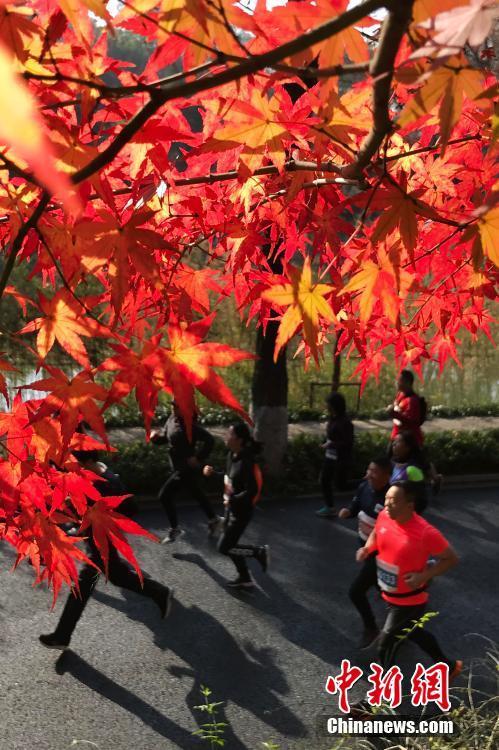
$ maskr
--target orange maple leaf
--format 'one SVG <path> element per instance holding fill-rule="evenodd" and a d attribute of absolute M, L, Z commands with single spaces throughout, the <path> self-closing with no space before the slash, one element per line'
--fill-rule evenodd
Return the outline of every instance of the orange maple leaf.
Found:
<path fill-rule="evenodd" d="M 491 209 L 481 215 L 478 221 L 480 235 L 483 251 L 495 265 L 499 267 L 499 206 Z"/>
<path fill-rule="evenodd" d="M 76 216 L 80 213 L 80 203 L 73 187 L 66 176 L 56 169 L 52 146 L 46 135 L 36 101 L 27 87 L 16 75 L 11 55 L 0 42 L 0 146 L 6 145 L 12 149 L 14 162 L 17 156 L 33 170 L 38 180 L 50 191 L 59 196 L 68 212 Z"/>
<path fill-rule="evenodd" d="M 116 350 L 116 356 L 108 358 L 98 368 L 105 371 L 114 371 L 118 373 L 107 395 L 106 401 L 103 407 L 103 411 L 113 404 L 119 402 L 129 394 L 134 388 L 137 401 L 144 417 L 146 431 L 148 435 L 157 404 L 159 392 L 164 384 L 161 374 L 157 374 L 160 361 L 158 357 L 161 336 L 155 336 L 143 344 L 141 350 L 136 352 L 131 349 L 120 344 L 111 346 Z"/>
<path fill-rule="evenodd" d="M 286 158 L 283 138 L 292 138 L 286 123 L 281 122 L 281 104 L 277 96 L 267 97 L 255 88 L 251 89 L 251 101 L 233 100 L 229 108 L 224 114 L 225 124 L 213 132 L 213 138 L 205 144 L 204 149 L 209 150 L 226 150 L 232 148 L 237 144 L 244 145 L 239 158 L 251 169 L 259 165 L 264 155 L 268 156 L 280 170 L 283 169 Z"/>
<path fill-rule="evenodd" d="M 381 249 L 378 253 L 378 263 L 371 260 L 365 261 L 361 270 L 353 276 L 338 295 L 354 292 L 361 292 L 359 303 L 360 318 L 363 323 L 367 322 L 371 316 L 375 303 L 380 300 L 384 311 L 393 325 L 397 322 L 401 304 L 413 282 L 413 276 L 398 265 L 394 265 L 388 253 Z"/>
<path fill-rule="evenodd" d="M 249 419 L 244 409 L 224 381 L 212 368 L 217 367 L 225 367 L 246 359 L 254 359 L 254 355 L 246 351 L 233 349 L 227 345 L 203 341 L 213 319 L 212 315 L 188 326 L 184 324 L 170 325 L 168 329 L 170 348 L 158 350 L 161 365 L 157 372 L 158 379 L 160 370 L 163 377 L 163 388 L 172 393 L 184 417 L 187 429 L 190 435 L 192 419 L 195 410 L 194 397 L 195 388 L 211 401 L 227 406 L 242 415 L 245 419 Z"/>
<path fill-rule="evenodd" d="M 130 277 L 132 272 L 137 272 L 153 283 L 159 283 L 158 264 L 153 254 L 154 250 L 172 248 L 162 235 L 150 228 L 142 226 L 151 221 L 154 211 L 136 211 L 126 223 L 120 224 L 112 214 L 104 211 L 99 211 L 96 218 L 80 222 L 75 229 L 78 236 L 85 241 L 84 257 L 86 262 L 90 260 L 93 269 L 106 265 L 111 282 L 111 298 L 114 309 L 117 315 L 122 307 L 123 299 L 130 286 Z"/>
<path fill-rule="evenodd" d="M 79 532 L 82 533 L 91 528 L 93 539 L 102 559 L 106 576 L 108 575 L 109 553 L 110 543 L 135 569 L 141 581 L 143 580 L 142 573 L 133 551 L 126 538 L 124 533 L 130 533 L 148 538 L 154 541 L 158 541 L 157 536 L 151 533 L 132 520 L 115 511 L 115 507 L 120 505 L 125 496 L 108 496 L 96 502 L 89 507 L 83 516 Z"/>
<path fill-rule="evenodd" d="M 473 99 L 481 94 L 484 87 L 484 75 L 482 71 L 470 68 L 463 58 L 453 58 L 448 60 L 446 65 L 420 77 L 419 82 L 423 84 L 414 97 L 409 100 L 399 116 L 397 123 L 399 127 L 403 127 L 430 113 L 438 104 L 439 108 L 441 156 L 443 155 L 452 130 L 460 118 L 464 96 Z"/>
<path fill-rule="evenodd" d="M 78 424 L 82 420 L 86 421 L 95 432 L 103 438 L 104 442 L 108 445 L 108 441 L 100 407 L 96 405 L 96 400 L 105 401 L 108 394 L 106 389 L 94 382 L 91 373 L 84 370 L 71 379 L 60 368 L 45 366 L 51 377 L 40 380 L 29 385 L 31 389 L 49 392 L 48 396 L 44 399 L 32 422 L 57 412 L 61 422 L 64 445 L 68 444 Z"/>
<path fill-rule="evenodd" d="M 301 324 L 303 327 L 303 336 L 316 362 L 318 362 L 318 353 L 317 340 L 319 325 L 321 318 L 329 323 L 335 319 L 334 313 L 328 302 L 323 297 L 333 291 L 333 287 L 325 284 L 313 283 L 310 259 L 306 257 L 302 269 L 291 266 L 288 271 L 292 283 L 276 284 L 262 293 L 262 298 L 280 307 L 288 307 L 281 319 L 275 346 L 274 358 L 276 361 L 281 348 L 291 339 Z"/>
<path fill-rule="evenodd" d="M 50 299 L 40 293 L 39 302 L 40 310 L 44 313 L 44 317 L 37 318 L 29 323 L 20 330 L 19 334 L 38 331 L 37 342 L 37 349 L 40 356 L 43 360 L 52 348 L 56 340 L 64 350 L 83 366 L 89 368 L 90 364 L 81 336 L 98 336 L 107 335 L 102 326 L 90 317 L 83 317 L 81 305 L 64 289 L 59 291 Z"/>

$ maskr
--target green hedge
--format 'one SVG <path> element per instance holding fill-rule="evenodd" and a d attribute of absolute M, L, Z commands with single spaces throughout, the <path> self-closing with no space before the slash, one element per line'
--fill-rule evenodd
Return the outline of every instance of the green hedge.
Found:
<path fill-rule="evenodd" d="M 134 398 L 130 396 L 121 403 L 111 406 L 104 415 L 107 428 L 110 429 L 137 426 L 143 426 L 143 417 Z M 457 408 L 439 404 L 429 405 L 429 417 L 456 418 L 471 416 L 499 416 L 499 404 L 493 403 L 464 406 Z M 234 411 L 214 405 L 203 409 L 200 418 L 200 423 L 206 425 L 223 425 L 230 424 L 234 419 Z M 322 409 L 302 408 L 288 411 L 289 423 L 312 421 L 323 421 L 327 420 L 327 413 Z M 366 420 L 370 419 L 383 420 L 391 420 L 385 408 L 374 410 L 361 410 L 357 413 L 352 414 L 353 419 Z M 156 411 L 156 423 L 163 423 L 171 410 L 168 399 L 163 399 Z"/>
<path fill-rule="evenodd" d="M 425 443 L 429 458 L 436 464 L 438 470 L 445 475 L 492 473 L 499 472 L 499 429 L 483 431 L 446 431 L 427 434 Z M 170 472 L 166 447 L 137 442 L 121 445 L 118 452 L 109 457 L 109 463 L 120 475 L 125 485 L 130 491 L 140 494 L 155 494 Z M 308 435 L 299 435 L 290 441 L 285 462 L 283 478 L 275 488 L 278 494 L 316 491 L 323 453 L 320 447 L 321 438 Z M 356 433 L 355 448 L 351 476 L 353 481 L 363 475 L 367 465 L 372 458 L 384 453 L 387 447 L 387 433 L 375 431 Z M 217 440 L 210 462 L 219 468 L 224 466 L 226 450 L 221 440 Z M 216 479 L 207 483 L 208 490 L 216 490 L 217 484 Z M 275 489 L 267 483 L 267 493 Z"/>

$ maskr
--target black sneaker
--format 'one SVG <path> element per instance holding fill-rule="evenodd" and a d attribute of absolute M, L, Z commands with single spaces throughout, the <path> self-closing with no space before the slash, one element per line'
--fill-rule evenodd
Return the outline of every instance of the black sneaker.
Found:
<path fill-rule="evenodd" d="M 174 590 L 167 586 L 162 586 L 160 593 L 156 600 L 156 602 L 161 612 L 161 619 L 166 619 L 170 614 L 173 602 L 174 594 Z"/>
<path fill-rule="evenodd" d="M 249 589 L 254 588 L 254 582 L 250 579 L 243 578 L 240 576 L 232 581 L 228 581 L 226 585 L 230 588 Z"/>
<path fill-rule="evenodd" d="M 267 571 L 270 564 L 270 549 L 268 545 L 265 545 L 258 547 L 255 553 L 255 558 L 260 564 L 264 573 Z"/>
<path fill-rule="evenodd" d="M 360 649 L 366 649 L 370 647 L 374 642 L 377 638 L 379 634 L 378 628 L 371 629 L 365 628 L 363 631 L 358 647 Z"/>
<path fill-rule="evenodd" d="M 63 643 L 59 641 L 54 633 L 49 634 L 43 634 L 39 636 L 39 642 L 47 648 L 59 650 L 65 650 L 69 647 L 69 643 Z"/>
<path fill-rule="evenodd" d="M 185 532 L 183 529 L 176 527 L 178 528 L 171 528 L 166 536 L 162 539 L 161 544 L 173 543 L 179 538 L 185 534 Z"/>

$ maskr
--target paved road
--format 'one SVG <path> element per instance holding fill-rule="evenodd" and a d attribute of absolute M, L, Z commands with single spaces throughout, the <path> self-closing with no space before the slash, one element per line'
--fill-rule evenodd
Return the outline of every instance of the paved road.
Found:
<path fill-rule="evenodd" d="M 446 430 L 455 431 L 486 430 L 499 428 L 499 417 L 480 417 L 473 416 L 451 419 L 434 417 L 425 422 L 423 432 L 437 432 Z M 133 427 L 129 428 L 115 429 L 109 431 L 110 442 L 114 445 L 145 439 L 145 430 L 141 427 Z M 324 435 L 325 422 L 308 421 L 289 424 L 289 438 L 302 434 Z M 355 431 L 361 432 L 378 430 L 384 432 L 389 432 L 392 428 L 392 422 L 388 420 L 373 420 L 354 420 Z M 223 438 L 227 430 L 227 426 L 209 426 L 208 428 L 214 435 Z"/>
<path fill-rule="evenodd" d="M 212 688 L 214 699 L 227 702 L 224 715 L 232 727 L 227 731 L 227 750 L 255 750 L 271 739 L 292 750 L 328 748 L 334 743 L 312 739 L 318 715 L 336 707 L 322 691 L 325 678 L 346 656 L 366 667 L 373 654 L 358 655 L 355 649 L 359 624 L 346 599 L 346 589 L 353 574 L 356 539 L 353 525 L 319 520 L 313 514 L 315 502 L 293 501 L 264 505 L 258 511 L 249 538 L 271 541 L 274 562 L 270 574 L 255 573 L 261 589 L 252 595 L 227 593 L 222 584 L 232 572 L 230 562 L 220 558 L 208 543 L 198 511 L 194 507 L 181 510 L 190 533 L 175 548 L 143 543 L 136 544 L 139 557 L 148 572 L 175 586 L 178 601 L 169 621 L 160 622 L 153 604 L 101 582 L 75 633 L 71 650 L 57 662 L 57 653 L 45 650 L 37 642 L 38 633 L 53 630 L 62 601 L 51 614 L 46 590 L 31 588 L 31 569 L 1 573 L 0 636 L 2 640 L 0 747 L 6 750 L 65 750 L 72 746 L 105 750 L 161 750 L 209 747 L 191 734 L 203 717 L 192 707 L 201 702 L 199 688 L 202 683 Z M 462 555 L 459 569 L 433 585 L 432 605 L 443 613 L 433 627 L 451 653 L 461 656 L 479 673 L 487 639 L 496 636 L 499 617 L 497 546 L 498 530 L 497 493 L 487 488 L 446 493 L 427 517 L 446 533 Z M 161 533 L 165 525 L 159 511 L 148 511 L 142 515 L 143 524 Z M 411 667 L 419 654 L 406 645 L 402 661 Z M 13 555 L 3 547 L 2 571 L 8 568 Z M 485 677 L 478 678 L 480 687 L 490 687 Z"/>

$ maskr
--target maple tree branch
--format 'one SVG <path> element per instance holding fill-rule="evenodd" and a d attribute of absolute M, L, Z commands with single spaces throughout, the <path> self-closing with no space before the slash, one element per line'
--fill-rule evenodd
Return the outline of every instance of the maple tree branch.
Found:
<path fill-rule="evenodd" d="M 441 145 L 439 144 L 432 146 L 422 147 L 415 149 L 406 151 L 406 152 L 381 158 L 374 162 L 375 165 L 382 163 L 386 163 L 405 158 L 409 156 L 441 150 Z M 456 145 L 475 140 L 482 140 L 482 134 L 478 133 L 474 135 L 470 135 L 448 141 L 446 146 Z"/>
<path fill-rule="evenodd" d="M 21 177 L 28 182 L 30 182 L 38 187 L 41 187 L 41 185 L 34 175 L 26 171 L 21 168 L 7 157 L 3 154 L 0 154 L 0 159 L 8 170 L 16 176 Z"/>
<path fill-rule="evenodd" d="M 362 63 L 352 63 L 340 64 L 323 68 L 315 68 L 307 67 L 303 68 L 285 64 L 286 63 L 279 63 L 273 66 L 275 70 L 296 75 L 302 78 L 322 78 L 368 72 L 370 63 L 364 62 Z"/>
<path fill-rule="evenodd" d="M 364 0 L 366 1 L 348 10 L 331 20 L 267 52 L 257 55 L 234 66 L 212 75 L 181 84 L 170 84 L 159 90 L 149 91 L 150 100 L 123 128 L 111 143 L 97 156 L 72 176 L 73 183 L 78 184 L 109 164 L 120 152 L 123 148 L 145 124 L 165 103 L 180 97 L 187 99 L 194 95 L 240 79 L 267 67 L 271 67 L 282 60 L 320 42 L 340 33 L 371 13 L 387 4 L 378 0 Z M 351 175 L 343 175 L 347 178 Z"/>
<path fill-rule="evenodd" d="M 21 227 L 12 241 L 9 253 L 1 274 L 0 281 L 0 300 L 2 299 L 4 292 L 15 263 L 16 258 L 29 231 L 34 228 L 45 210 L 50 200 L 50 195 L 44 191 L 37 206 L 34 210 L 29 218 Z"/>
<path fill-rule="evenodd" d="M 458 268 L 453 269 L 446 277 L 439 282 L 431 292 L 426 299 L 414 314 L 411 318 L 407 324 L 409 327 L 419 315 L 422 310 L 435 295 L 438 290 L 450 279 L 458 272 L 463 268 L 470 263 L 472 259 L 468 258 L 459 265 Z"/>
<path fill-rule="evenodd" d="M 374 80 L 373 87 L 373 123 L 371 131 L 365 139 L 353 164 L 344 167 L 344 177 L 351 177 L 360 176 L 361 172 L 369 163 L 385 137 L 394 128 L 389 113 L 389 104 L 395 59 L 401 42 L 411 21 L 414 0 L 397 0 L 391 3 L 388 16 L 383 23 L 380 36 L 379 45 L 370 63 L 369 71 Z"/>

